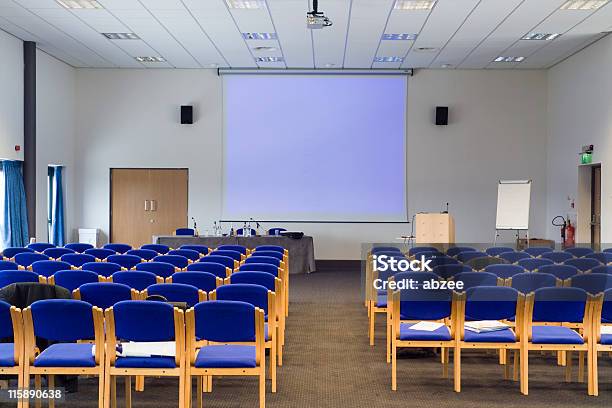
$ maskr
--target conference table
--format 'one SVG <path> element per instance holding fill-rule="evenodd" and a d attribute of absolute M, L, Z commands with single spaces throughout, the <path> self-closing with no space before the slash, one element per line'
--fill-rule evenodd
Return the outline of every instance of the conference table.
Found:
<path fill-rule="evenodd" d="M 311 236 L 304 236 L 300 239 L 296 239 L 280 236 L 253 236 L 249 237 L 237 236 L 166 236 L 153 236 L 153 243 L 166 245 L 172 248 L 177 248 L 183 245 L 204 245 L 210 248 L 215 248 L 221 245 L 241 245 L 251 249 L 261 245 L 276 245 L 281 246 L 289 251 L 289 272 L 292 274 L 310 273 L 316 270 L 315 263 L 313 239 Z"/>

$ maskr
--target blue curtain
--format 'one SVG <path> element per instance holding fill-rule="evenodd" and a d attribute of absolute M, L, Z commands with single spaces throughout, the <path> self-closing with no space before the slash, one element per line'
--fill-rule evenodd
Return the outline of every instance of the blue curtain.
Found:
<path fill-rule="evenodd" d="M 55 166 L 51 168 L 54 175 L 51 180 L 51 214 L 50 243 L 54 244 L 58 246 L 63 246 L 65 242 L 64 213 L 63 186 L 62 177 L 62 166 Z"/>
<path fill-rule="evenodd" d="M 5 246 L 21 247 L 28 245 L 28 229 L 26 199 L 22 171 L 22 163 L 18 161 L 10 161 L 6 160 L 2 162 L 2 176 L 4 179 L 4 189 L 3 216 L 2 241 Z"/>

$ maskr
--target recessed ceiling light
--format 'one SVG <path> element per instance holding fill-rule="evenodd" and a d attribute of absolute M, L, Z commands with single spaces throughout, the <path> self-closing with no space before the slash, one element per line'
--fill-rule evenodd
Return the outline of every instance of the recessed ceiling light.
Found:
<path fill-rule="evenodd" d="M 141 38 L 137 35 L 133 33 L 102 33 L 103 36 L 110 40 L 137 40 Z"/>
<path fill-rule="evenodd" d="M 229 8 L 236 9 L 258 9 L 265 8 L 266 4 L 265 0 L 225 0 Z"/>
<path fill-rule="evenodd" d="M 442 64 L 441 67 L 442 68 L 452 68 L 453 66 L 453 64 L 445 63 L 446 64 Z"/>
<path fill-rule="evenodd" d="M 430 47 L 424 46 L 426 47 L 418 47 L 414 50 L 417 52 L 434 52 L 438 50 L 438 48 L 434 47 Z"/>
<path fill-rule="evenodd" d="M 521 40 L 553 40 L 557 38 L 562 34 L 558 33 L 530 33 L 521 38 L 523 39 Z"/>
<path fill-rule="evenodd" d="M 206 66 L 209 68 L 218 68 L 219 66 L 219 64 L 215 63 L 211 63 Z"/>
<path fill-rule="evenodd" d="M 103 9 L 102 5 L 95 0 L 56 0 L 58 4 L 67 9 Z"/>
<path fill-rule="evenodd" d="M 331 68 L 335 66 L 337 64 L 330 63 L 326 63 L 325 66 L 327 68 Z"/>
<path fill-rule="evenodd" d="M 563 4 L 560 8 L 562 10 L 595 10 L 600 8 L 606 4 L 609 0 L 569 0 Z"/>
<path fill-rule="evenodd" d="M 410 33 L 388 33 L 390 34 L 385 33 L 382 37 L 382 40 L 416 40 L 418 34 Z"/>
<path fill-rule="evenodd" d="M 374 62 L 383 63 L 392 63 L 403 62 L 404 58 L 403 57 L 395 56 L 378 56 L 374 58 Z"/>
<path fill-rule="evenodd" d="M 143 57 L 135 57 L 136 60 L 140 62 L 155 63 L 159 63 L 166 62 L 166 61 L 163 57 L 153 56 L 147 56 Z"/>
<path fill-rule="evenodd" d="M 496 62 L 504 62 L 508 63 L 517 62 L 521 62 L 525 60 L 527 58 L 522 56 L 517 57 L 513 56 L 499 56 L 493 61 Z"/>
<path fill-rule="evenodd" d="M 257 33 L 246 32 L 242 33 L 242 35 L 245 40 L 277 40 L 278 38 L 277 33 Z"/>
<path fill-rule="evenodd" d="M 284 61 L 283 57 L 265 56 L 263 57 L 257 57 L 255 58 L 256 62 L 282 62 Z"/>
<path fill-rule="evenodd" d="M 434 6 L 437 0 L 396 0 L 394 7 L 394 9 L 401 10 L 431 10 Z"/>
<path fill-rule="evenodd" d="M 255 51 L 260 52 L 269 52 L 278 51 L 278 48 L 270 46 L 258 46 L 251 48 Z"/>

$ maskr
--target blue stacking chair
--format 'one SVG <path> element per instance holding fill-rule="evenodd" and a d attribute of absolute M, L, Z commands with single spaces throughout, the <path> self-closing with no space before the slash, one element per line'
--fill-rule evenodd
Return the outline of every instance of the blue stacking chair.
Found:
<path fill-rule="evenodd" d="M 191 401 L 191 386 L 193 377 L 197 379 L 198 400 L 202 394 L 201 390 L 212 391 L 212 375 L 231 375 L 259 376 L 259 408 L 265 408 L 265 356 L 264 311 L 246 302 L 217 300 L 200 303 L 186 312 L 187 350 L 187 395 L 186 400 Z"/>
<path fill-rule="evenodd" d="M 94 256 L 97 260 L 101 261 L 106 260 L 108 256 L 118 254 L 114 251 L 109 249 L 103 248 L 92 248 L 84 251 L 84 254 L 86 254 Z"/>
<path fill-rule="evenodd" d="M 572 353 L 576 351 L 587 354 L 588 368 L 588 389 L 591 393 L 592 378 L 591 371 L 592 354 L 589 337 L 590 313 L 593 303 L 593 299 L 584 289 L 563 287 L 539 288 L 534 292 L 527 295 L 525 311 L 525 336 L 523 349 L 526 354 L 531 350 L 538 351 L 565 351 L 567 355 L 567 360 L 571 361 Z M 523 395 L 528 395 L 528 353 L 522 357 L 521 381 Z M 571 364 L 566 364 L 566 381 L 569 377 Z M 581 334 L 576 330 L 580 330 L 584 334 Z"/>
<path fill-rule="evenodd" d="M 132 246 L 127 244 L 121 243 L 110 243 L 103 246 L 104 249 L 109 249 L 119 254 L 124 254 L 128 251 L 132 249 Z"/>
<path fill-rule="evenodd" d="M 143 261 L 141 257 L 134 255 L 119 254 L 115 255 L 112 255 L 107 258 L 107 262 L 116 263 L 120 265 L 124 268 L 128 270 L 132 269 Z"/>
<path fill-rule="evenodd" d="M 161 262 L 154 261 L 150 262 L 144 262 L 137 265 L 135 269 L 139 271 L 145 271 L 153 273 L 157 276 L 161 277 L 166 279 L 172 276 L 176 271 L 176 267 L 172 264 L 165 262 Z"/>
<path fill-rule="evenodd" d="M 590 258 L 599 260 L 601 263 L 605 265 L 612 264 L 612 253 L 600 252 L 599 253 L 595 253 L 591 254 L 585 256 L 585 258 Z"/>
<path fill-rule="evenodd" d="M 593 342 L 593 364 L 592 371 L 593 375 L 592 386 L 592 395 L 597 396 L 599 395 L 598 388 L 598 352 L 612 352 L 612 334 L 602 334 L 601 332 L 602 326 L 612 326 L 612 289 L 607 289 L 602 295 L 598 296 L 593 309 L 593 333 L 594 337 Z"/>
<path fill-rule="evenodd" d="M 132 255 L 137 256 L 147 261 L 151 261 L 154 257 L 158 256 L 158 254 L 156 251 L 144 249 L 132 249 L 127 251 L 125 254 L 128 255 Z"/>
<path fill-rule="evenodd" d="M 200 255 L 199 251 L 186 249 L 180 249 L 176 250 L 172 250 L 167 253 L 167 255 L 175 255 L 182 256 L 188 259 L 193 262 L 198 261 L 201 257 L 201 253 Z"/>
<path fill-rule="evenodd" d="M 117 283 L 105 282 L 98 282 L 94 283 L 87 283 L 82 285 L 73 292 L 73 298 L 75 299 L 84 301 L 102 309 L 105 310 L 110 307 L 121 301 L 134 300 L 138 300 L 138 294 L 136 290 L 126 285 Z"/>
<path fill-rule="evenodd" d="M 484 257 L 488 257 L 488 256 L 485 252 L 477 251 L 473 251 L 469 252 L 463 252 L 459 253 L 456 257 L 457 260 L 463 263 L 465 263 L 471 260 L 472 259 Z"/>
<path fill-rule="evenodd" d="M 422 287 L 424 282 L 436 279 L 436 275 L 426 272 L 401 272 L 395 275 L 396 282 L 406 279 L 418 284 L 418 289 L 405 289 L 392 292 L 392 306 L 390 315 L 391 329 L 391 354 L 392 376 L 392 390 L 397 390 L 397 350 L 403 347 L 416 348 L 442 348 L 443 375 L 447 375 L 449 349 L 455 347 L 455 340 L 453 327 L 456 323 L 456 309 L 453 305 L 453 292 L 449 290 L 427 290 Z M 410 329 L 417 321 L 441 321 L 450 322 L 433 331 Z"/>
<path fill-rule="evenodd" d="M 56 245 L 49 243 L 39 242 L 35 242 L 28 245 L 27 244 L 27 248 L 31 249 L 37 252 L 41 253 L 45 250 L 50 248 L 54 248 L 57 246 Z"/>
<path fill-rule="evenodd" d="M 34 272 L 30 271 L 20 270 L 0 270 L 0 288 L 10 285 L 14 283 L 29 282 L 35 283 L 40 281 L 39 275 Z"/>
<path fill-rule="evenodd" d="M 166 299 L 166 301 L 175 303 L 182 302 L 186 303 L 188 307 L 193 307 L 198 303 L 207 300 L 207 293 L 190 284 L 174 283 L 158 283 L 160 284 L 155 284 L 148 287 L 142 292 L 142 297 L 146 299 L 149 296 L 160 296 Z"/>
<path fill-rule="evenodd" d="M 580 271 L 575 267 L 571 265 L 560 265 L 554 264 L 556 265 L 549 265 L 543 266 L 538 269 L 538 273 L 546 273 L 551 274 L 563 281 L 571 277 L 580 273 Z"/>
<path fill-rule="evenodd" d="M 147 287 L 157 283 L 163 283 L 163 278 L 157 276 L 153 273 L 144 271 L 130 270 L 132 271 L 121 271 L 113 273 L 110 280 L 111 282 L 124 284 L 138 291 L 142 291 L 147 288 Z"/>
<path fill-rule="evenodd" d="M 454 258 L 444 255 L 442 256 L 433 258 L 429 264 L 430 268 L 434 268 L 441 265 L 457 265 L 461 262 Z"/>
<path fill-rule="evenodd" d="M 140 249 L 143 249 L 152 250 L 156 252 L 161 255 L 165 254 L 171 250 L 168 246 L 160 244 L 145 244 L 140 247 Z"/>
<path fill-rule="evenodd" d="M 612 265 L 603 265 L 593 268 L 591 271 L 591 273 L 598 273 L 611 274 L 612 276 Z"/>
<path fill-rule="evenodd" d="M 552 287 L 561 286 L 562 281 L 553 275 L 551 274 L 539 272 L 535 273 L 526 272 L 512 276 L 509 280 L 509 286 L 524 294 L 527 294 L 533 292 L 537 289 L 545 287 Z"/>
<path fill-rule="evenodd" d="M 6 247 L 2 252 L 2 256 L 7 260 L 12 260 L 17 254 L 24 253 L 32 253 L 36 252 L 33 249 L 21 247 Z"/>
<path fill-rule="evenodd" d="M 280 233 L 288 230 L 284 229 L 286 228 L 274 227 L 276 228 L 271 228 L 267 230 L 268 235 L 277 236 L 281 235 Z"/>
<path fill-rule="evenodd" d="M 221 245 L 216 248 L 216 250 L 226 250 L 239 252 L 241 254 L 246 256 L 248 253 L 248 251 L 246 247 L 241 245 Z"/>
<path fill-rule="evenodd" d="M 55 248 L 49 248 L 43 251 L 43 253 L 53 259 L 58 260 L 65 254 L 75 253 L 77 252 L 69 248 L 59 247 Z"/>
<path fill-rule="evenodd" d="M 223 256 L 231 258 L 235 261 L 240 262 L 244 257 L 240 252 L 232 250 L 218 250 L 218 249 L 213 251 L 207 256 Z"/>
<path fill-rule="evenodd" d="M 522 322 L 525 300 L 525 296 L 515 289 L 508 287 L 483 287 L 472 287 L 460 296 L 457 305 L 457 311 L 456 334 L 458 342 L 454 352 L 455 375 L 454 382 L 456 392 L 461 392 L 461 357 L 462 349 L 489 349 L 500 350 L 500 354 L 505 360 L 505 379 L 510 379 L 510 349 L 517 353 L 521 350 Z M 509 321 L 515 320 L 520 323 L 513 329 L 509 326 L 504 329 L 487 332 L 476 332 L 464 329 L 466 321 L 484 321 L 486 320 Z"/>
<path fill-rule="evenodd" d="M 552 260 L 540 258 L 528 258 L 522 259 L 516 263 L 528 271 L 535 271 L 544 266 L 549 265 L 553 265 L 554 263 Z"/>
<path fill-rule="evenodd" d="M 242 236 L 246 235 L 244 233 L 245 230 L 242 228 L 240 228 L 236 230 L 236 235 L 238 236 Z M 250 229 L 250 236 L 255 236 L 257 235 L 257 231 L 255 229 L 251 228 Z"/>
<path fill-rule="evenodd" d="M 446 255 L 453 257 L 455 257 L 459 254 L 463 252 L 473 252 L 477 251 L 477 249 L 472 247 L 464 246 L 454 246 L 449 248 L 448 248 L 446 252 Z"/>
<path fill-rule="evenodd" d="M 282 279 L 282 274 L 279 267 L 272 264 L 262 263 L 245 263 L 240 266 L 238 270 L 241 271 L 255 271 L 266 272 L 271 274 Z"/>
<path fill-rule="evenodd" d="M 380 252 L 397 252 L 402 253 L 401 249 L 396 247 L 388 246 L 375 246 L 371 248 L 370 252 L 372 255 L 376 254 Z M 270 247 L 275 247 L 273 246 L 264 246 L 264 245 L 256 247 L 256 251 L 258 248 L 262 248 L 262 250 L 274 250 L 274 249 Z M 278 248 L 282 248 L 283 247 L 275 246 Z"/>
<path fill-rule="evenodd" d="M 127 341 L 134 342 L 175 342 L 175 351 L 174 356 L 160 356 L 142 357 L 118 356 L 114 353 L 108 353 L 106 360 L 105 368 L 107 383 L 115 384 L 116 377 L 124 376 L 126 381 L 126 406 L 130 406 L 131 396 L 130 377 L 146 375 L 165 377 L 174 377 L 179 379 L 179 407 L 186 407 L 185 357 L 184 315 L 182 311 L 165 302 L 147 301 L 121 301 L 106 310 L 105 314 L 107 325 L 107 346 L 109 350 L 115 350 L 118 343 Z M 107 386 L 105 390 L 105 397 L 114 407 L 117 401 L 111 401 L 111 387 Z"/>
<path fill-rule="evenodd" d="M 70 249 L 78 253 L 84 253 L 87 249 L 91 249 L 95 247 L 94 246 L 90 244 L 86 243 L 69 243 L 65 245 L 64 244 L 64 248 Z"/>
<path fill-rule="evenodd" d="M 414 251 L 412 255 L 409 255 L 414 258 L 419 258 L 424 257 L 428 259 L 438 257 L 440 257 L 444 255 L 443 253 L 437 250 L 436 251 L 425 249 L 420 250 Z"/>
<path fill-rule="evenodd" d="M 90 283 L 101 282 L 100 278 L 97 273 L 91 271 L 81 270 L 64 270 L 56 272 L 47 279 L 49 284 L 64 287 L 72 293 L 73 291 L 83 284 Z"/>
<path fill-rule="evenodd" d="M 584 290 L 589 294 L 596 295 L 612 288 L 612 275 L 593 273 L 589 273 L 591 274 L 577 275 L 565 281 L 565 286 L 580 288 Z"/>
<path fill-rule="evenodd" d="M 533 257 L 538 257 L 545 253 L 550 252 L 553 250 L 549 247 L 530 247 L 524 249 L 523 252 L 527 253 Z"/>
<path fill-rule="evenodd" d="M 463 272 L 470 272 L 474 270 L 468 265 L 456 264 L 450 264 L 448 265 L 438 265 L 433 268 L 433 273 L 439 276 L 445 280 L 451 278 L 456 275 Z"/>
<path fill-rule="evenodd" d="M 15 255 L 14 259 L 17 264 L 22 267 L 28 269 L 33 262 L 45 260 L 49 260 L 49 257 L 43 254 L 39 253 L 20 253 Z"/>
<path fill-rule="evenodd" d="M 598 260 L 591 258 L 577 258 L 571 259 L 563 262 L 564 265 L 570 265 L 576 267 L 580 272 L 587 273 L 596 267 L 603 265 Z"/>
<path fill-rule="evenodd" d="M 0 260 L 0 270 L 15 270 L 19 269 L 17 264 L 14 262 L 10 261 Z"/>
<path fill-rule="evenodd" d="M 251 256 L 264 257 L 272 257 L 277 259 L 281 261 L 284 261 L 286 257 L 283 253 L 278 252 L 280 251 L 266 250 L 268 251 L 261 250 L 257 250 L 251 254 Z M 398 255 L 396 254 L 397 257 L 404 257 L 403 254 Z"/>
<path fill-rule="evenodd" d="M 95 262 L 96 260 L 95 256 L 79 253 L 70 253 L 61 256 L 60 260 L 68 263 L 74 267 L 80 268 L 84 264 L 90 262 Z"/>
<path fill-rule="evenodd" d="M 203 259 L 202 261 L 188 265 L 187 267 L 187 271 L 198 271 L 211 273 L 223 279 L 227 277 L 232 273 L 232 269 L 228 267 L 223 264 L 216 262 L 208 262 Z"/>
<path fill-rule="evenodd" d="M 178 236 L 195 236 L 195 230 L 190 228 L 180 228 L 175 230 L 175 235 Z"/>
<path fill-rule="evenodd" d="M 202 258 L 201 258 L 199 262 L 213 262 L 222 264 L 227 267 L 233 270 L 239 266 L 239 262 L 230 257 L 221 255 L 208 255 Z"/>
<path fill-rule="evenodd" d="M 570 259 L 572 259 L 575 257 L 573 255 L 567 252 L 559 251 L 550 251 L 544 253 L 540 255 L 540 257 L 545 259 L 549 259 L 558 264 L 560 264 Z"/>
<path fill-rule="evenodd" d="M 219 286 L 223 284 L 223 279 L 209 272 L 197 271 L 187 271 L 172 275 L 166 279 L 166 282 L 171 283 L 177 283 L 191 285 L 207 293 L 215 289 Z"/>
<path fill-rule="evenodd" d="M 283 254 L 287 257 L 289 255 L 289 251 L 283 247 L 278 245 L 259 245 L 251 252 L 264 251 L 275 251 Z M 397 253 L 404 254 L 397 248 L 395 248 L 390 250 L 391 251 Z M 384 252 L 382 251 L 378 251 L 376 252 L 372 252 L 372 254 L 375 254 L 379 252 Z M 380 247 L 376 247 L 377 250 Z"/>
<path fill-rule="evenodd" d="M 511 252 L 501 253 L 498 257 L 505 260 L 510 263 L 513 264 L 523 259 L 528 259 L 532 257 L 531 255 L 525 252 L 516 252 L 515 251 Z"/>
<path fill-rule="evenodd" d="M 482 286 L 503 286 L 503 280 L 494 274 L 487 272 L 463 272 L 456 275 L 452 278 L 455 282 L 463 282 L 463 288 L 460 290 L 466 290 L 473 287 Z"/>
<path fill-rule="evenodd" d="M 505 246 L 497 246 L 493 247 L 489 247 L 484 251 L 490 256 L 499 256 L 500 254 L 510 252 L 514 252 L 515 250 L 514 248 Z"/>
<path fill-rule="evenodd" d="M 579 258 L 595 253 L 596 252 L 592 249 L 587 247 L 572 247 L 568 248 L 565 248 L 564 251 L 569 253 L 573 255 L 574 257 Z"/>
<path fill-rule="evenodd" d="M 608 249 L 603 249 L 603 251 L 601 252 L 608 253 L 612 253 L 612 248 L 606 248 Z"/>
<path fill-rule="evenodd" d="M 526 270 L 522 266 L 510 264 L 497 264 L 493 265 L 488 265 L 483 271 L 495 274 L 498 278 L 505 279 L 511 278 L 511 277 L 520 273 L 524 273 Z"/>
<path fill-rule="evenodd" d="M 422 253 L 432 252 L 437 253 L 441 251 L 437 248 L 432 246 L 417 246 L 409 249 L 408 254 L 410 257 L 415 256 Z"/>
<path fill-rule="evenodd" d="M 49 376 L 49 388 L 54 388 L 53 375 L 78 375 L 97 376 L 99 384 L 98 393 L 98 407 L 103 407 L 105 345 L 104 337 L 103 314 L 101 309 L 83 301 L 68 299 L 50 299 L 33 302 L 23 313 L 26 339 L 25 346 L 24 387 L 29 388 L 29 379 L 31 375 L 39 376 L 44 375 Z M 46 340 L 54 343 L 38 354 L 36 347 L 36 338 Z M 77 342 L 84 339 L 88 342 Z M 95 345 L 95 353 L 91 349 Z"/>
<path fill-rule="evenodd" d="M 189 261 L 186 257 L 178 255 L 158 255 L 151 261 L 156 262 L 164 262 L 169 263 L 175 266 L 179 270 L 185 269 L 189 265 Z"/>
<path fill-rule="evenodd" d="M 17 377 L 17 386 L 20 388 L 25 388 L 23 375 L 24 371 L 24 358 L 23 351 L 24 343 L 22 314 L 20 310 L 6 302 L 0 300 L 0 338 L 5 339 L 11 339 L 11 342 L 0 343 L 0 373 L 4 375 L 13 375 Z M 21 407 L 21 402 L 19 402 L 17 407 Z"/>
<path fill-rule="evenodd" d="M 47 278 L 52 275 L 56 272 L 62 270 L 67 270 L 71 269 L 71 265 L 69 263 L 61 261 L 43 260 L 34 262 L 31 266 L 31 270 L 42 277 Z"/>
<path fill-rule="evenodd" d="M 90 271 L 97 273 L 100 277 L 108 278 L 114 273 L 122 270 L 122 266 L 116 263 L 110 262 L 89 262 L 82 265 L 80 269 Z"/>
<path fill-rule="evenodd" d="M 204 245 L 195 245 L 191 244 L 193 245 L 183 245 L 178 249 L 183 249 L 196 251 L 202 256 L 206 255 L 210 252 L 210 248 Z M 166 253 L 168 252 L 167 250 Z"/>
<path fill-rule="evenodd" d="M 245 264 L 256 263 L 268 263 L 276 266 L 282 269 L 284 266 L 284 262 L 276 257 L 269 256 L 251 255 L 251 256 L 247 258 L 244 262 Z"/>

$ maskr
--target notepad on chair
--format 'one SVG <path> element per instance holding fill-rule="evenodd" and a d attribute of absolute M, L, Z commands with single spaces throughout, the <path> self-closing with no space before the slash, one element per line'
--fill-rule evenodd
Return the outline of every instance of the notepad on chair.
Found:
<path fill-rule="evenodd" d="M 437 322 L 421 321 L 408 327 L 408 329 L 413 330 L 426 331 L 431 332 L 436 330 L 444 326 L 444 325 L 445 324 Z"/>
<path fill-rule="evenodd" d="M 117 348 L 117 356 L 124 357 L 150 357 L 154 356 L 159 357 L 176 357 L 176 343 L 171 341 L 169 342 L 129 342 L 121 343 Z"/>
<path fill-rule="evenodd" d="M 601 334 L 604 335 L 612 335 L 612 326 L 606 326 L 602 325 L 601 328 Z"/>
<path fill-rule="evenodd" d="M 473 321 L 465 322 L 464 326 L 466 330 L 478 333 L 490 332 L 495 331 L 506 330 L 509 326 L 506 324 L 496 320 L 485 320 L 483 321 Z"/>

